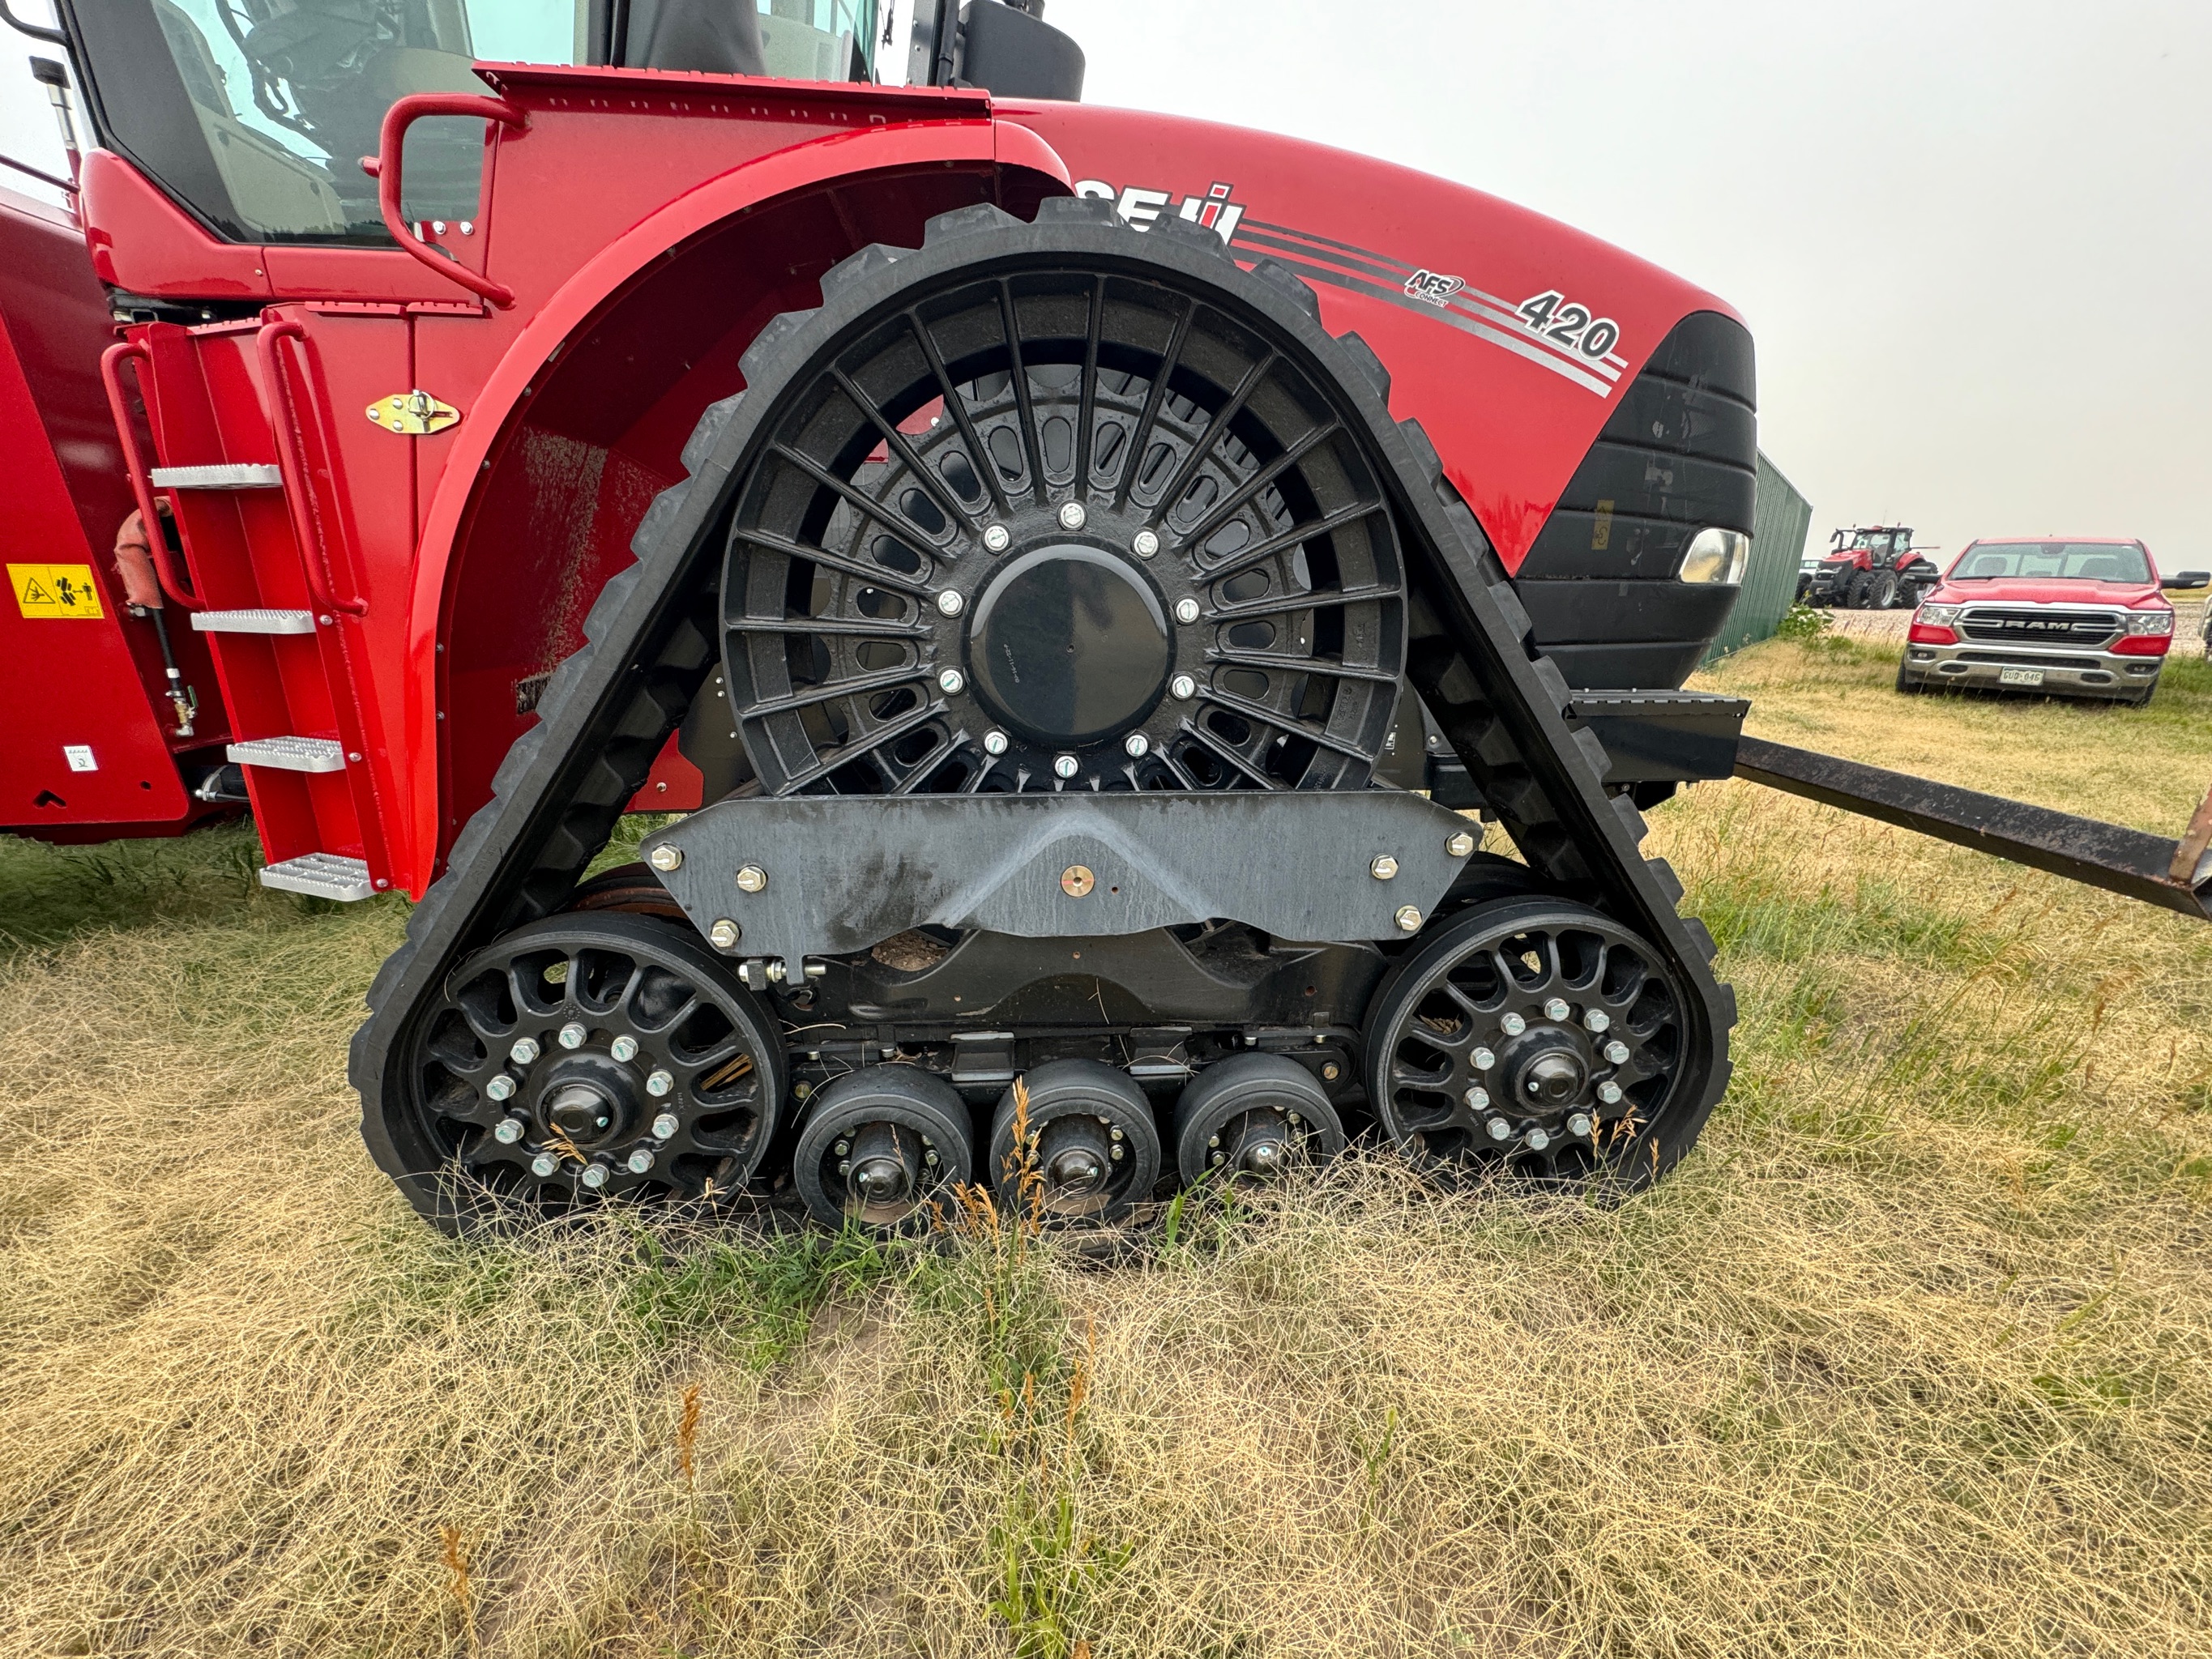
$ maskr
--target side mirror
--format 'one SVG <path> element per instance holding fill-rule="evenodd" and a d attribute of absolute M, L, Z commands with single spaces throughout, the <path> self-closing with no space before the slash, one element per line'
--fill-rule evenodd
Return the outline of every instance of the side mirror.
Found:
<path fill-rule="evenodd" d="M 2212 572 L 2200 571 L 2183 571 L 2166 575 L 2161 579 L 2160 587 L 2171 591 L 2191 590 L 2212 586 Z"/>
<path fill-rule="evenodd" d="M 1003 97 L 1079 101 L 1086 64 L 1082 49 L 1063 32 L 1042 21 L 1043 0 L 970 0 L 963 7 L 955 0 L 924 0 L 915 7 L 908 83 L 981 87 Z"/>

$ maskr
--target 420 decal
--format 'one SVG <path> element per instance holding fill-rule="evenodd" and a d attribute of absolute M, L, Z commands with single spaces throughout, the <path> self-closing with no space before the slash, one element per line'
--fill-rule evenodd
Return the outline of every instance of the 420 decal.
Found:
<path fill-rule="evenodd" d="M 1528 328 L 1547 339 L 1570 347 L 1593 360 L 1602 360 L 1613 348 L 1620 337 L 1620 326 L 1611 319 L 1595 316 L 1589 307 L 1569 301 L 1557 290 L 1547 290 L 1522 302 L 1516 309 Z"/>

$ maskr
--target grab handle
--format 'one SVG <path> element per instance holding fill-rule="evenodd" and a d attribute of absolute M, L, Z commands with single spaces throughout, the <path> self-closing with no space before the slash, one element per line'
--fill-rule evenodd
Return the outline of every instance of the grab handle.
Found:
<path fill-rule="evenodd" d="M 401 160 L 405 131 L 417 118 L 439 116 L 476 117 L 521 130 L 528 125 L 523 112 L 503 100 L 474 94 L 430 93 L 400 97 L 386 109 L 380 126 L 379 155 L 362 159 L 363 171 L 378 180 L 380 209 L 386 228 L 406 252 L 445 277 L 503 309 L 512 307 L 515 296 L 511 289 L 471 270 L 442 253 L 435 252 L 408 226 L 403 216 Z"/>
<path fill-rule="evenodd" d="M 138 359 L 143 365 L 150 365 L 150 353 L 143 343 L 125 340 L 108 348 L 100 359 L 100 374 L 124 458 L 126 473 L 147 534 L 149 552 L 163 592 L 186 611 L 202 608 L 173 560 L 152 489 L 150 477 L 140 455 L 121 380 L 121 366 L 125 359 Z"/>
<path fill-rule="evenodd" d="M 337 597 L 327 549 L 308 492 L 307 470 L 299 426 L 291 398 L 282 342 L 305 339 L 305 331 L 297 322 L 286 319 L 266 323 L 256 335 L 256 350 L 267 388 L 280 474 L 308 589 L 319 609 L 360 617 L 368 610 L 365 600 Z"/>

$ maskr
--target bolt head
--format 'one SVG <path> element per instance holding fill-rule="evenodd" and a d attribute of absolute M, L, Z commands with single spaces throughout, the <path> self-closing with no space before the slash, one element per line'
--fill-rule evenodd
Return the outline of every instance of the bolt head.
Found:
<path fill-rule="evenodd" d="M 962 595 L 955 590 L 946 589 L 939 592 L 935 599 L 936 606 L 943 616 L 952 617 L 959 616 L 964 609 L 964 600 Z"/>
<path fill-rule="evenodd" d="M 986 732 L 982 739 L 982 746 L 988 753 L 994 757 L 1005 754 L 1009 745 L 1009 739 L 1004 732 L 994 729 Z"/>
<path fill-rule="evenodd" d="M 964 688 L 964 677 L 957 669 L 948 668 L 940 672 L 938 677 L 938 683 L 942 691 L 950 696 L 958 695 Z"/>
<path fill-rule="evenodd" d="M 535 1039 L 525 1036 L 517 1040 L 510 1048 L 510 1056 L 516 1064 L 527 1066 L 537 1059 L 540 1052 L 539 1045 Z"/>
<path fill-rule="evenodd" d="M 639 1046 L 635 1036 L 625 1034 L 615 1038 L 611 1043 L 610 1051 L 613 1059 L 619 1062 L 627 1062 L 633 1059 L 638 1052 Z"/>
<path fill-rule="evenodd" d="M 939 1154 L 933 1151 L 925 1152 L 924 1162 L 927 1166 L 934 1167 L 938 1166 L 940 1162 Z"/>
<path fill-rule="evenodd" d="M 1195 696 L 1196 683 L 1194 678 L 1188 674 L 1177 674 L 1170 680 L 1170 693 L 1178 700 L 1189 700 Z"/>
<path fill-rule="evenodd" d="M 1080 502 L 1070 501 L 1061 506 L 1058 513 L 1059 522 L 1065 528 L 1072 531 L 1082 529 L 1086 520 L 1085 509 Z"/>
<path fill-rule="evenodd" d="M 1502 1118 L 1492 1118 L 1486 1123 L 1486 1132 L 1492 1139 L 1501 1141 L 1510 1138 L 1512 1133 L 1510 1125 Z"/>
<path fill-rule="evenodd" d="M 588 1034 L 586 1029 L 581 1023 L 571 1022 L 562 1026 L 558 1034 L 558 1042 L 564 1049 L 573 1050 L 581 1048 Z"/>
<path fill-rule="evenodd" d="M 1529 1131 L 1525 1142 L 1530 1151 L 1539 1152 L 1545 1150 L 1550 1143 L 1551 1137 L 1544 1129 L 1535 1128 Z"/>
<path fill-rule="evenodd" d="M 769 883 L 765 871 L 757 865 L 746 864 L 739 868 L 735 875 L 735 882 L 740 890 L 748 894 L 757 894 L 763 890 Z"/>
<path fill-rule="evenodd" d="M 1148 528 L 1138 531 L 1133 538 L 1132 546 L 1133 551 L 1140 557 L 1150 558 L 1157 555 L 1160 546 L 1159 538 L 1156 533 Z"/>
<path fill-rule="evenodd" d="M 663 843 L 653 848 L 648 854 L 648 862 L 654 870 L 664 872 L 672 872 L 681 867 L 684 857 L 680 848 Z"/>
<path fill-rule="evenodd" d="M 1400 866 L 1399 862 L 1394 855 L 1382 854 L 1370 860 L 1370 876 L 1378 880 L 1391 880 L 1399 873 Z"/>
<path fill-rule="evenodd" d="M 495 1140 L 503 1145 L 513 1145 L 520 1139 L 524 1132 L 525 1126 L 521 1120 L 510 1116 L 501 1121 L 493 1130 Z"/>
<path fill-rule="evenodd" d="M 1477 1046 L 1472 1052 L 1472 1062 L 1476 1069 L 1486 1071 L 1494 1066 L 1496 1058 L 1493 1051 L 1485 1046 Z"/>
<path fill-rule="evenodd" d="M 609 1179 L 609 1172 L 605 1165 L 594 1163 L 587 1165 L 582 1172 L 580 1178 L 583 1185 L 594 1190 L 603 1188 Z"/>
<path fill-rule="evenodd" d="M 1555 997 L 1547 1000 L 1544 1006 L 1544 1013 L 1548 1019 L 1557 1022 L 1563 1022 L 1569 1018 L 1571 1012 L 1569 1005 L 1562 999 Z"/>
<path fill-rule="evenodd" d="M 1423 924 L 1424 919 L 1423 914 L 1419 908 L 1412 905 L 1406 905 L 1399 908 L 1395 914 L 1394 919 L 1398 928 L 1403 933 L 1411 933 L 1419 930 Z"/>
<path fill-rule="evenodd" d="M 1465 1103 L 1469 1108 L 1478 1110 L 1486 1108 L 1491 1101 L 1486 1091 L 1479 1085 L 1467 1090 L 1464 1096 Z"/>
<path fill-rule="evenodd" d="M 501 1073 L 490 1079 L 486 1086 L 486 1093 L 493 1101 L 504 1101 L 512 1097 L 516 1091 L 516 1080 L 510 1075 Z"/>
<path fill-rule="evenodd" d="M 1079 769 L 1079 763 L 1077 757 L 1071 754 L 1062 754 L 1056 757 L 1053 763 L 1053 770 L 1055 775 L 1063 780 L 1073 779 Z"/>
<path fill-rule="evenodd" d="M 1609 1080 L 1600 1084 L 1596 1091 L 1601 1101 L 1607 1105 L 1617 1104 L 1623 1098 L 1623 1092 L 1619 1085 Z"/>
<path fill-rule="evenodd" d="M 665 1141 L 674 1138 L 680 1126 L 677 1116 L 672 1113 L 661 1113 L 655 1117 L 652 1125 L 652 1132 L 656 1139 Z"/>
<path fill-rule="evenodd" d="M 711 943 L 718 949 L 727 951 L 736 947 L 742 937 L 742 931 L 736 921 L 727 918 L 717 919 L 709 927 L 708 935 Z"/>
<path fill-rule="evenodd" d="M 1448 854 L 1455 858 L 1463 858 L 1470 855 L 1474 849 L 1474 838 L 1470 833 L 1463 832 L 1455 832 L 1446 839 L 1445 848 Z"/>
<path fill-rule="evenodd" d="M 1124 752 L 1133 758 L 1141 758 L 1149 752 L 1150 744 L 1148 737 L 1143 732 L 1133 732 L 1127 735 L 1123 743 Z"/>
<path fill-rule="evenodd" d="M 1590 1131 L 1592 1121 L 1589 1115 L 1584 1113 L 1575 1113 L 1567 1119 L 1566 1127 L 1570 1135 L 1577 1138 L 1588 1135 Z"/>
<path fill-rule="evenodd" d="M 1110 1148 L 1110 1158 L 1115 1160 L 1120 1160 L 1125 1158 L 1127 1150 L 1126 1146 L 1121 1144 L 1115 1144 Z"/>
<path fill-rule="evenodd" d="M 1174 613 L 1178 623 L 1187 625 L 1198 622 L 1200 608 L 1195 598 L 1185 597 L 1176 603 Z"/>
<path fill-rule="evenodd" d="M 1593 1033 L 1601 1033 L 1609 1028 L 1611 1023 L 1609 1016 L 1601 1009 L 1592 1008 L 1584 1014 L 1583 1022 L 1585 1028 Z"/>
<path fill-rule="evenodd" d="M 650 1170 L 654 1162 L 654 1153 L 652 1149 L 640 1148 L 631 1153 L 626 1162 L 628 1169 L 634 1174 L 642 1175 Z"/>
<path fill-rule="evenodd" d="M 1207 1144 L 1210 1148 L 1218 1148 L 1220 1144 L 1220 1138 L 1218 1133 L 1209 1137 Z"/>
<path fill-rule="evenodd" d="M 530 1167 L 533 1175 L 541 1179 L 550 1178 L 554 1175 L 558 1166 L 556 1159 L 550 1153 L 539 1153 L 532 1160 Z"/>
<path fill-rule="evenodd" d="M 1526 1030 L 1526 1022 L 1519 1013 L 1509 1012 L 1503 1016 L 1500 1022 L 1501 1027 L 1508 1036 L 1518 1036 Z"/>
<path fill-rule="evenodd" d="M 1631 1051 L 1626 1044 L 1617 1040 L 1607 1042 L 1603 1051 L 1607 1061 L 1617 1066 L 1624 1064 L 1630 1059 Z"/>
<path fill-rule="evenodd" d="M 1002 552 L 1009 546 L 1011 538 L 1009 531 L 1002 525 L 994 524 L 987 527 L 983 532 L 983 541 L 986 548 L 994 552 Z"/>
<path fill-rule="evenodd" d="M 666 1096 L 672 1091 L 674 1083 L 672 1074 L 665 1069 L 656 1069 L 647 1078 L 646 1086 L 648 1094 L 657 1097 Z"/>
<path fill-rule="evenodd" d="M 1341 1066 L 1334 1061 L 1324 1063 L 1322 1068 L 1322 1075 L 1324 1079 L 1329 1081 L 1338 1080 L 1341 1075 Z"/>

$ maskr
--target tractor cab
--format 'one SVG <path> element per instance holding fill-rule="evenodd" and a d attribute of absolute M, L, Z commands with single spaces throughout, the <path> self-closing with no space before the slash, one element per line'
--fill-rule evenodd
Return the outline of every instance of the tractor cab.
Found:
<path fill-rule="evenodd" d="M 1801 597 L 1812 605 L 1852 608 L 1887 609 L 1917 605 L 1920 593 L 1936 580 L 1938 572 L 1932 562 L 1917 555 L 1912 546 L 1913 529 L 1901 525 L 1843 527 L 1832 532 L 1830 552 L 1802 574 Z"/>

